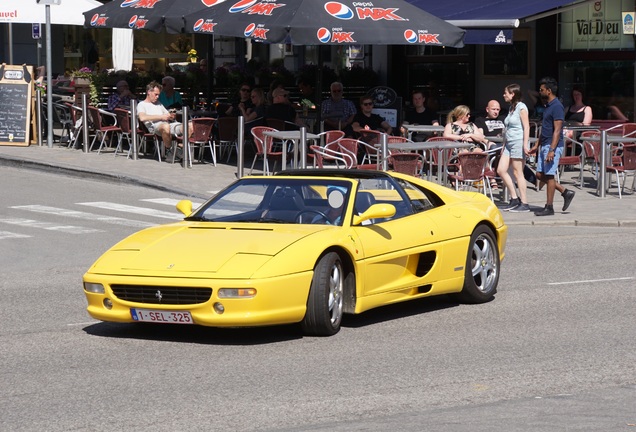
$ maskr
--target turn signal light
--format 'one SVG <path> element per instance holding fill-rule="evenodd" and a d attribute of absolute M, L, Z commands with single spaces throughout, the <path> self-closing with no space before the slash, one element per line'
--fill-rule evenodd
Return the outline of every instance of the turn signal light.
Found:
<path fill-rule="evenodd" d="M 103 285 L 98 283 L 94 283 L 84 282 L 84 287 L 85 291 L 93 293 L 102 294 L 106 293 Z"/>
<path fill-rule="evenodd" d="M 218 298 L 253 298 L 256 294 L 256 289 L 251 288 L 239 289 L 222 288 L 218 290 Z"/>

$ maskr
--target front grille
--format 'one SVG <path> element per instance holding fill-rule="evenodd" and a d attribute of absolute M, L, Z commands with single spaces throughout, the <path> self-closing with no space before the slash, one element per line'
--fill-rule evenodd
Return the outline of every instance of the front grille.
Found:
<path fill-rule="evenodd" d="M 198 304 L 207 302 L 211 297 L 213 291 L 211 288 L 189 287 L 173 287 L 157 286 L 135 285 L 111 285 L 111 288 L 116 297 L 122 300 L 140 303 L 154 304 L 177 305 Z"/>

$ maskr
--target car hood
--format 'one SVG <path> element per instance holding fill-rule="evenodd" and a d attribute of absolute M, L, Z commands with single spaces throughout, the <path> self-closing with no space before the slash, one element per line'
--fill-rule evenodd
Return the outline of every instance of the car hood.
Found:
<path fill-rule="evenodd" d="M 326 226 L 304 225 L 281 225 L 245 224 L 224 225 L 209 223 L 184 224 L 186 225 L 171 225 L 147 229 L 135 234 L 116 245 L 103 255 L 91 268 L 92 273 L 148 276 L 240 278 L 248 278 L 274 256 L 292 244 L 318 231 L 326 229 Z"/>

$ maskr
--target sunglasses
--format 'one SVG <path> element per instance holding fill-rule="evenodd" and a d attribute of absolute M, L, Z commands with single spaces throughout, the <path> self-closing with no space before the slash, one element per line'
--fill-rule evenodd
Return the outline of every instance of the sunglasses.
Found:
<path fill-rule="evenodd" d="M 364 106 L 371 106 L 374 104 L 371 102 L 365 102 L 361 104 Z"/>

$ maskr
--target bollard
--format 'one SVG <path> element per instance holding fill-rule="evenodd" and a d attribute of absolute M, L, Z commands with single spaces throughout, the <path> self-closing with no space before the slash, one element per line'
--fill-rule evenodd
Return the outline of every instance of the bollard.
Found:
<path fill-rule="evenodd" d="M 190 152 L 189 139 L 189 120 L 188 122 L 189 110 L 185 104 L 182 108 L 182 119 L 183 141 L 183 168 L 192 168 L 192 164 Z"/>
<path fill-rule="evenodd" d="M 138 130 L 137 107 L 137 99 L 131 99 L 130 104 L 130 126 L 132 146 L 132 159 L 137 161 L 138 157 L 138 136 L 137 132 Z"/>
<path fill-rule="evenodd" d="M 237 178 L 241 179 L 244 175 L 244 119 L 243 115 L 238 117 L 237 144 Z"/>
<path fill-rule="evenodd" d="M 598 178 L 597 187 L 599 188 L 597 191 L 598 197 L 605 198 L 606 194 L 606 190 L 607 178 L 606 173 L 607 159 L 608 161 L 607 155 L 610 150 L 607 145 L 607 131 L 602 129 L 600 137 L 600 168 Z M 611 155 L 610 158 L 611 161 Z"/>
<path fill-rule="evenodd" d="M 300 150 L 301 164 L 301 168 L 306 169 L 306 155 L 307 151 L 306 147 L 307 141 L 306 129 L 303 125 L 300 129 L 300 138 L 299 142 Z M 294 157 L 293 168 L 298 168 L 297 162 L 298 152 L 298 146 L 294 146 Z"/>
<path fill-rule="evenodd" d="M 87 154 L 89 150 L 89 146 L 88 142 L 89 140 L 89 136 L 88 107 L 88 94 L 82 93 L 81 97 L 82 99 L 82 117 L 83 139 L 83 152 Z"/>
<path fill-rule="evenodd" d="M 381 148 L 381 155 L 380 155 L 382 163 L 381 162 L 381 167 L 382 171 L 387 171 L 388 169 L 388 137 L 386 133 L 382 133 L 381 136 L 380 140 Z"/>
<path fill-rule="evenodd" d="M 37 138 L 37 143 L 40 148 L 43 144 L 42 135 L 43 131 L 42 116 L 42 103 L 40 91 L 36 91 L 36 119 L 38 135 Z"/>

